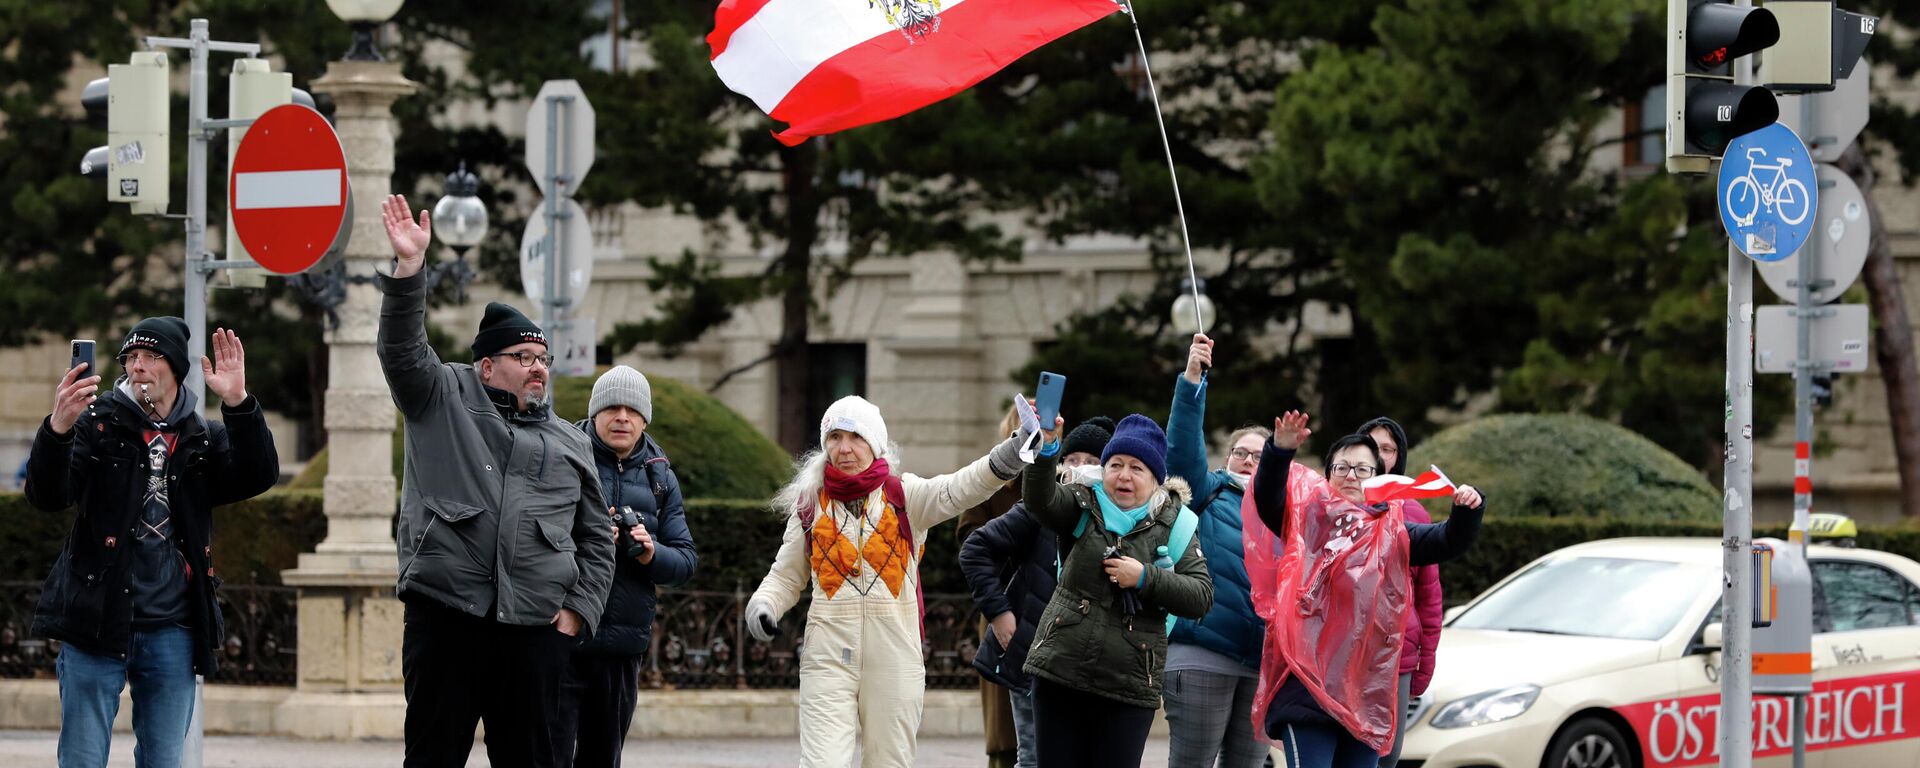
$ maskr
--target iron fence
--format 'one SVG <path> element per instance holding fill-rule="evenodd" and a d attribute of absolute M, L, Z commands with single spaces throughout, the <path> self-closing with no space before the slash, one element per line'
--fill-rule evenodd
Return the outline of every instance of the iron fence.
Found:
<path fill-rule="evenodd" d="M 790 689 L 798 687 L 798 661 L 808 601 L 804 600 L 781 621 L 781 633 L 770 643 L 755 642 L 744 632 L 743 615 L 749 593 L 738 587 L 733 591 L 661 590 L 652 643 L 640 676 L 643 687 L 662 689 Z M 226 628 L 221 667 L 209 682 L 244 685 L 291 686 L 297 682 L 297 590 L 289 587 L 227 586 L 218 591 Z M 970 665 L 979 637 L 979 625 L 970 596 L 960 594 L 926 594 L 923 648 L 928 688 L 965 689 L 978 684 Z M 38 582 L 0 581 L 0 678 L 52 679 L 59 643 L 30 635 L 30 624 L 41 586 Z"/>

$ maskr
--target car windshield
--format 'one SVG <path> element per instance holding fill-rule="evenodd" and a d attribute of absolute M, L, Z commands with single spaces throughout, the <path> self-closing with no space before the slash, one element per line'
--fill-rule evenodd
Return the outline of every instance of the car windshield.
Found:
<path fill-rule="evenodd" d="M 1665 636 L 1704 592 L 1719 588 L 1717 569 L 1707 566 L 1661 561 L 1596 557 L 1563 557 L 1536 564 L 1503 585 L 1456 618 L 1451 627 L 1625 639 L 1651 640 Z"/>

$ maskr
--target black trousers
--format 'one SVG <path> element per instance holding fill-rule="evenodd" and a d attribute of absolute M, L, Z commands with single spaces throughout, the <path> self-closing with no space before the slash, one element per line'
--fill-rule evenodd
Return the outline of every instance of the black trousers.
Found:
<path fill-rule="evenodd" d="M 564 679 L 559 710 L 553 720 L 555 746 L 558 751 L 554 764 L 559 768 L 618 768 L 621 763 L 621 751 L 635 711 L 637 696 L 637 681 L 642 661 L 640 656 L 574 653 Z"/>
<path fill-rule="evenodd" d="M 412 599 L 406 603 L 402 662 L 407 708 L 405 722 L 406 768 L 464 768 L 472 747 L 476 724 L 484 720 L 486 746 L 491 765 L 552 767 L 556 752 L 547 723 L 559 708 L 561 684 L 575 641 L 551 625 L 515 626 L 466 615 L 426 599 Z"/>
<path fill-rule="evenodd" d="M 1074 690 L 1035 675 L 1033 697 L 1038 764 L 1042 768 L 1139 768 L 1156 709 L 1128 705 L 1099 695 Z"/>

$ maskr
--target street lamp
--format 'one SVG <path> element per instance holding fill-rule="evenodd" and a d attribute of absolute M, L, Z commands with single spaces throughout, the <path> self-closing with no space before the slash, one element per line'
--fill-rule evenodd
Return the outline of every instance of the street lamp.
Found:
<path fill-rule="evenodd" d="M 349 23 L 354 32 L 353 46 L 344 57 L 346 61 L 385 61 L 375 45 L 373 35 L 375 28 L 395 15 L 403 4 L 405 0 L 327 0 L 328 7 L 337 17 Z"/>
<path fill-rule="evenodd" d="M 1204 278 L 1182 278 L 1180 290 L 1172 305 L 1171 316 L 1175 327 L 1184 334 L 1203 333 L 1213 325 L 1216 319 L 1216 309 L 1212 300 L 1204 294 L 1206 286 Z M 1197 318 L 1198 326 L 1194 325 Z"/>
<path fill-rule="evenodd" d="M 465 303 L 465 289 L 474 272 L 464 259 L 467 250 L 483 241 L 489 229 L 488 211 L 477 196 L 480 179 L 468 170 L 463 160 L 456 171 L 447 175 L 444 194 L 437 202 L 433 210 L 432 220 L 439 238 L 455 251 L 455 261 L 436 264 L 430 269 L 429 283 L 437 283 L 444 277 L 453 280 L 456 300 Z"/>
<path fill-rule="evenodd" d="M 456 254 L 456 260 L 431 264 L 422 271 L 429 292 L 444 282 L 451 282 L 455 303 L 466 303 L 466 287 L 476 275 L 464 258 L 466 251 L 483 240 L 488 231 L 488 214 L 484 204 L 476 197 L 480 181 L 462 162 L 456 171 L 447 175 L 444 194 L 434 207 L 432 221 L 435 236 L 449 245 Z M 346 299 L 348 285 L 373 283 L 372 276 L 347 274 L 344 262 L 334 261 L 288 277 L 288 283 L 309 302 L 327 312 L 330 327 L 338 328 L 337 309 Z"/>

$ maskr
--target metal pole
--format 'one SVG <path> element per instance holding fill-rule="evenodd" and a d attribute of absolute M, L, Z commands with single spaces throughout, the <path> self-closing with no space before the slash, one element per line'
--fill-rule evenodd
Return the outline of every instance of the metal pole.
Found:
<path fill-rule="evenodd" d="M 203 375 L 198 361 L 205 351 L 207 285 L 210 276 L 199 267 L 206 259 L 207 140 L 201 126 L 207 120 L 208 22 L 204 19 L 192 19 L 190 26 L 190 58 L 187 184 L 187 207 L 184 282 L 184 318 L 189 330 L 186 391 L 194 395 L 203 416 L 205 411 Z"/>
<path fill-rule="evenodd" d="M 558 316 L 557 262 L 560 240 L 560 201 L 563 197 L 560 186 L 562 173 L 558 162 L 560 133 L 558 100 L 550 98 L 547 103 L 547 128 L 546 159 L 548 171 L 548 193 L 544 202 L 547 222 L 547 232 L 543 240 L 544 256 L 543 327 L 550 336 L 551 344 Z"/>
<path fill-rule="evenodd" d="M 1816 278 L 1823 234 L 1817 224 L 1819 212 L 1815 211 L 1815 231 L 1802 248 L 1797 258 L 1796 319 L 1797 349 L 1794 370 L 1795 394 L 1795 486 L 1793 522 L 1789 532 L 1789 545 L 1797 548 L 1803 558 L 1806 554 L 1806 532 L 1810 523 L 1812 487 L 1811 480 L 1811 440 L 1813 436 L 1812 391 L 1813 366 L 1811 342 L 1812 281 Z M 1793 695 L 1791 730 L 1793 768 L 1804 768 L 1806 743 L 1805 726 L 1805 694 Z M 1812 97 L 1800 98 L 1802 109 L 1800 125 L 1808 135 L 1817 135 Z M 1800 618 L 1811 622 L 1811 615 Z"/>
<path fill-rule="evenodd" d="M 1725 435 L 1727 453 L 1724 480 L 1724 559 L 1722 687 L 1718 746 L 1722 767 L 1749 768 L 1752 756 L 1751 645 L 1752 521 L 1751 517 L 1752 415 L 1752 263 L 1729 241 L 1728 250 Z M 1743 56 L 1733 63 L 1736 85 L 1753 83 L 1752 58 Z M 1738 6 L 1751 6 L 1751 0 L 1739 0 Z"/>

